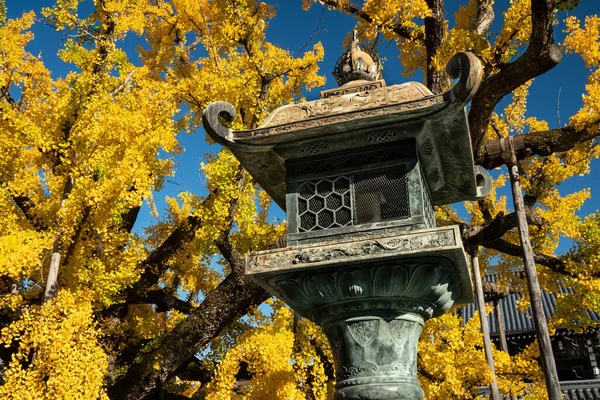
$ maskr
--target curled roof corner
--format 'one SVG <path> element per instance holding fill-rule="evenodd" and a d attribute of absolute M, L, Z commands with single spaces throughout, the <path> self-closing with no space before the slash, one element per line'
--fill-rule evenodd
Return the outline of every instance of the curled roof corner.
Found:
<path fill-rule="evenodd" d="M 465 105 L 471 100 L 479 88 L 483 77 L 483 71 L 481 63 L 477 57 L 472 52 L 461 52 L 454 55 L 449 61 L 446 66 L 446 71 L 452 79 L 458 79 L 458 82 L 452 87 L 451 91 L 446 94 L 453 101 Z"/>

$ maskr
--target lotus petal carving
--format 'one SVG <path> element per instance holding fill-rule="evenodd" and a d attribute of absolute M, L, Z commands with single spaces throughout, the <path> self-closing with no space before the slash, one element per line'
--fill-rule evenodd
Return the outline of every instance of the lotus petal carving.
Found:
<path fill-rule="evenodd" d="M 433 307 L 435 315 L 439 315 L 448 310 L 453 304 L 455 299 L 461 295 L 459 287 L 451 269 L 444 260 L 439 260 L 429 260 L 425 263 L 413 262 L 408 263 L 374 266 L 367 268 L 356 267 L 348 270 L 337 270 L 330 272 L 322 271 L 313 275 L 296 273 L 276 277 L 269 280 L 269 284 L 276 289 L 280 296 L 300 311 L 308 311 L 326 305 L 353 303 L 375 298 L 385 298 L 387 303 L 395 298 L 405 303 L 411 299 Z"/>
<path fill-rule="evenodd" d="M 371 295 L 371 279 L 370 274 L 363 270 L 356 270 L 352 271 L 345 271 L 339 274 L 338 285 L 339 291 L 344 298 L 363 297 L 367 297 Z"/>
<path fill-rule="evenodd" d="M 323 304 L 336 302 L 342 299 L 338 291 L 335 277 L 329 274 L 320 273 L 312 276 L 308 276 L 303 279 L 303 284 L 302 286 L 309 298 L 311 298 L 315 304 Z"/>
<path fill-rule="evenodd" d="M 390 266 L 383 266 L 377 269 L 374 274 L 373 285 L 373 292 L 375 296 L 382 297 L 396 297 L 403 296 L 409 280 L 409 273 L 407 269 L 400 266 L 388 265 Z"/>

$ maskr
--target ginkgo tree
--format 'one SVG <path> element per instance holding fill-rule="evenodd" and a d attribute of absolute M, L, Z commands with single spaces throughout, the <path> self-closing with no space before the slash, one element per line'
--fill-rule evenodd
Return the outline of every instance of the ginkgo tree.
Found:
<path fill-rule="evenodd" d="M 280 244 L 285 227 L 268 220 L 269 200 L 228 151 L 210 154 L 200 166 L 207 194 L 184 192 L 167 200 L 167 217 L 138 235 L 132 231 L 143 201 L 151 203 L 172 173 L 180 150 L 178 134 L 199 132 L 201 111 L 212 101 L 225 100 L 237 109 L 236 129 L 256 127 L 271 110 L 283 104 L 302 101 L 303 91 L 324 84 L 318 65 L 325 52 L 319 43 L 299 56 L 270 43 L 265 32 L 276 11 L 274 6 L 255 0 L 50 0 L 39 16 L 27 11 L 19 18 L 7 19 L 5 2 L 0 0 L 0 345 L 1 398 L 96 398 L 135 399 L 161 397 L 304 399 L 326 399 L 332 396 L 335 371 L 326 338 L 311 322 L 298 318 L 280 301 L 269 299 L 270 309 L 258 308 L 270 295 L 243 275 L 243 253 Z M 588 190 L 562 195 L 557 188 L 566 179 L 589 172 L 590 161 L 599 155 L 597 138 L 600 119 L 600 17 L 564 20 L 568 35 L 562 44 L 553 40 L 558 10 L 577 7 L 577 0 L 513 0 L 503 14 L 502 29 L 494 35 L 489 28 L 499 12 L 493 0 L 466 0 L 449 26 L 443 0 L 296 1 L 308 8 L 318 3 L 356 19 L 362 40 L 382 37 L 396 45 L 406 76 L 422 69 L 429 89 L 438 94 L 451 85 L 443 67 L 454 53 L 470 49 L 484 64 L 484 80 L 470 107 L 469 120 L 476 163 L 490 169 L 495 167 L 485 153 L 486 141 L 522 133 L 531 156 L 521 161 L 522 180 L 541 283 L 549 291 L 557 291 L 559 283 L 573 288 L 576 294 L 560 297 L 551 325 L 579 329 L 593 325 L 584 310 L 600 310 L 600 220 L 597 213 L 582 219 L 574 214 L 590 196 Z M 475 398 L 475 389 L 492 381 L 482 351 L 477 317 L 463 325 L 458 315 L 450 314 L 427 323 L 420 346 L 419 374 L 428 399 Z M 488 199 L 467 205 L 468 221 L 446 206 L 435 211 L 439 223 L 460 223 L 465 246 L 482 246 L 482 267 L 494 259 L 502 265 L 499 291 L 525 287 L 512 267 L 520 265 L 516 219 L 501 193 L 508 180 L 500 174 Z M 581 110 L 571 117 L 567 126 L 554 128 L 527 113 L 528 86 L 570 53 L 581 56 L 591 72 Z M 540 398 L 544 390 L 535 345 L 514 357 L 495 350 L 499 386 L 502 393 Z M 58 78 L 26 47 L 34 39 L 31 29 L 33 23 L 46 23 L 64 35 L 65 41 L 58 55 L 70 72 Z M 555 255 L 560 237 L 572 238 L 575 247 L 567 254 Z M 124 50 L 131 40 L 139 44 L 136 57 Z M 508 95 L 511 103 L 500 109 L 499 102 Z"/>

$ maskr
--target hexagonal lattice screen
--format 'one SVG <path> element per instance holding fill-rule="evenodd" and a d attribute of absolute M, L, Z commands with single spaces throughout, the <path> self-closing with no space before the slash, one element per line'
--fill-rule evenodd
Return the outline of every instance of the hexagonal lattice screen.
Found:
<path fill-rule="evenodd" d="M 350 193 L 350 182 L 349 177 L 343 176 L 304 182 L 299 185 L 298 205 L 299 219 L 299 231 L 304 232 L 321 229 L 325 229 L 346 226 L 352 224 L 352 217 Z"/>

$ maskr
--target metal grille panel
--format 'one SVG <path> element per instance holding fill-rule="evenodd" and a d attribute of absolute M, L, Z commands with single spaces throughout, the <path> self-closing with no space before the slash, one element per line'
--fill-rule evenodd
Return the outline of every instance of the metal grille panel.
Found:
<path fill-rule="evenodd" d="M 313 160 L 296 164 L 291 164 L 287 166 L 289 175 L 294 176 L 309 174 L 326 172 L 344 168 L 367 165 L 388 161 L 401 159 L 406 157 L 406 147 L 389 147 L 373 151 L 347 155 L 338 156 L 316 161 Z"/>
<path fill-rule="evenodd" d="M 350 178 L 347 176 L 342 176 L 304 182 L 299 185 L 298 194 L 299 232 L 306 232 L 316 230 L 346 226 L 352 224 L 352 216 L 350 196 Z"/>
<path fill-rule="evenodd" d="M 354 186 L 355 208 L 354 223 L 358 225 L 368 223 L 405 219 L 410 217 L 410 208 L 407 184 L 406 171 L 404 165 L 400 165 L 395 167 L 358 173 L 354 177 Z"/>

